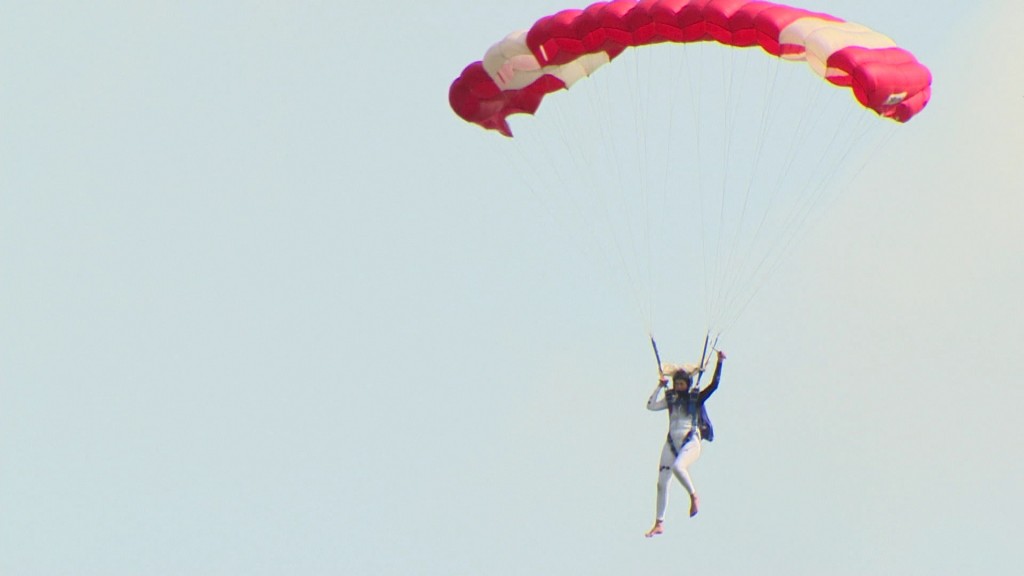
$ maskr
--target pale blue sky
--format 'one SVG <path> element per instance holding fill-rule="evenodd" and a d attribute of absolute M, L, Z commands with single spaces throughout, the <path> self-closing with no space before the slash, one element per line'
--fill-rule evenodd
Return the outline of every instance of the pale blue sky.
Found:
<path fill-rule="evenodd" d="M 495 157 L 486 133 L 455 118 L 446 103 L 449 82 L 494 41 L 567 4 L 536 0 L 500 4 L 445 1 L 392 3 L 176 2 L 3 3 L 0 25 L 0 573 L 13 575 L 224 574 L 715 574 L 1017 574 L 1024 562 L 1019 546 L 1024 468 L 1021 463 L 1024 350 L 1024 70 L 1017 36 L 1024 9 L 1019 2 L 938 3 L 820 0 L 805 5 L 878 28 L 912 50 L 935 74 L 933 101 L 858 178 L 758 295 L 723 343 L 731 362 L 712 407 L 717 436 L 693 470 L 705 506 L 696 520 L 685 519 L 678 486 L 673 486 L 668 533 L 653 542 L 642 537 L 653 515 L 655 471 L 666 422 L 643 408 L 653 377 L 647 337 L 617 279 L 576 251 Z M 673 333 L 677 348 L 692 335 Z"/>

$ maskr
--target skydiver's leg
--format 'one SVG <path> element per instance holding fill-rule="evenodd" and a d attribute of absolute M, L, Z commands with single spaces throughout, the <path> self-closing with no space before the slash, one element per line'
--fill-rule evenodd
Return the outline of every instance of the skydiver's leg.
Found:
<path fill-rule="evenodd" d="M 695 435 L 680 448 L 678 456 L 672 465 L 672 472 L 687 491 L 691 499 L 690 514 L 691 517 L 697 514 L 699 506 L 699 500 L 694 486 L 688 472 L 688 467 L 699 458 L 701 451 L 701 442 L 700 437 Z"/>
<path fill-rule="evenodd" d="M 656 520 L 653 527 L 644 536 L 651 537 L 663 533 L 663 522 L 667 506 L 667 494 L 668 486 L 672 473 L 672 466 L 676 457 L 670 445 L 666 442 L 663 449 L 660 461 L 657 488 L 656 511 Z"/>

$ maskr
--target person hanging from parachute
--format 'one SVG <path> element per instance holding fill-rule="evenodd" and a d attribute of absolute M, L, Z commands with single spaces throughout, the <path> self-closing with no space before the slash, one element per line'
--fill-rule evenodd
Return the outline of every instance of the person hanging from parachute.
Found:
<path fill-rule="evenodd" d="M 630 49 L 655 51 L 654 46 L 716 44 L 735 51 L 750 49 L 765 54 L 764 75 L 750 74 L 751 81 L 764 77 L 764 90 L 745 89 L 741 80 L 734 94 L 762 101 L 761 123 L 732 106 L 734 78 L 748 78 L 723 66 L 724 110 L 700 106 L 702 84 L 707 84 L 701 63 L 692 78 L 697 98 L 691 108 L 696 130 L 674 129 L 672 106 L 687 101 L 681 94 L 667 93 L 668 109 L 662 113 L 648 107 L 661 84 L 639 80 L 626 87 L 643 98 L 643 106 L 607 107 L 598 114 L 581 113 L 582 127 L 558 130 L 563 123 L 537 117 L 524 134 L 537 133 L 540 145 L 522 147 L 524 170 L 552 164 L 552 185 L 540 185 L 539 190 L 573 189 L 576 180 L 584 181 L 583 192 L 598 192 L 595 199 L 635 181 L 657 187 L 650 175 L 677 166 L 696 177 L 679 187 L 666 175 L 661 196 L 686 202 L 683 193 L 692 189 L 701 202 L 721 206 L 717 227 L 708 227 L 716 255 L 724 256 L 723 269 L 705 270 L 709 332 L 722 333 L 737 317 L 775 267 L 798 230 L 786 227 L 818 211 L 817 202 L 839 174 L 836 167 L 863 138 L 864 128 L 846 123 L 858 114 L 834 114 L 816 106 L 817 92 L 794 83 L 794 93 L 774 93 L 778 62 L 803 62 L 814 77 L 851 94 L 856 106 L 902 125 L 924 110 L 931 97 L 932 73 L 910 52 L 882 33 L 836 16 L 762 0 L 613 0 L 594 2 L 582 9 L 569 8 L 541 18 L 527 29 L 512 32 L 488 48 L 481 59 L 469 63 L 449 86 L 449 103 L 454 113 L 465 121 L 512 139 L 511 116 L 534 116 L 549 96 L 564 90 L 567 107 L 576 110 L 586 103 L 586 79 Z M 687 469 L 700 455 L 701 441 L 713 439 L 704 405 L 719 384 L 725 354 L 719 351 L 711 384 L 699 389 L 706 357 L 690 369 L 659 364 L 660 380 L 646 407 L 651 410 L 668 410 L 670 426 L 660 463 L 656 520 L 647 537 L 662 533 L 670 479 L 674 474 L 690 495 L 690 516 L 697 514 L 699 502 Z M 620 139 L 639 135 L 644 158 L 633 177 L 626 157 L 617 154 Z M 607 113 L 614 118 L 634 109 L 643 111 L 636 123 L 607 122 L 619 131 L 588 130 L 594 119 Z M 786 177 L 802 151 L 800 143 L 814 155 L 833 150 L 832 159 L 807 164 L 797 177 Z M 663 154 L 649 154 L 645 126 L 668 126 Z M 701 153 L 703 140 L 722 145 L 720 162 L 705 162 L 718 154 Z M 746 161 L 729 164 L 735 142 L 753 142 L 755 148 L 735 153 Z M 693 136 L 696 154 L 686 154 L 686 143 L 673 144 L 672 135 Z M 797 118 L 769 115 L 776 107 L 797 109 Z M 745 187 L 730 176 L 734 167 L 749 173 Z M 777 150 L 780 158 L 761 162 L 760 150 Z M 593 144 L 610 145 L 611 157 L 590 150 Z M 641 199 L 649 217 L 652 213 L 647 202 L 660 194 L 644 193 Z M 778 168 L 778 174 L 765 179 L 762 168 Z M 825 137 L 818 149 L 809 138 L 811 134 Z M 720 177 L 700 177 L 702 166 Z M 632 227 L 627 210 L 622 210 L 627 229 Z M 755 178 L 778 185 L 754 185 Z M 747 207 L 764 209 L 758 218 Z M 596 173 L 606 166 L 615 176 Z M 668 67 L 649 78 L 663 78 Z M 662 144 L 655 131 L 650 142 Z M 723 215 L 734 212 L 728 226 Z"/>
<path fill-rule="evenodd" d="M 662 533 L 667 504 L 667 492 L 671 476 L 675 476 L 690 496 L 690 517 L 698 514 L 699 502 L 697 493 L 687 468 L 698 459 L 701 453 L 701 440 L 713 441 L 713 429 L 704 404 L 718 388 L 724 361 L 726 357 L 725 353 L 719 350 L 716 355 L 716 364 L 711 383 L 704 389 L 700 390 L 699 377 L 704 369 L 704 365 L 692 365 L 676 366 L 659 364 L 662 373 L 657 386 L 647 401 L 647 409 L 652 411 L 669 410 L 669 430 L 661 455 L 657 485 L 656 516 L 654 526 L 644 535 L 649 538 Z M 664 376 L 671 374 L 672 388 L 667 388 L 669 380 Z M 664 396 L 658 399 L 664 389 Z"/>

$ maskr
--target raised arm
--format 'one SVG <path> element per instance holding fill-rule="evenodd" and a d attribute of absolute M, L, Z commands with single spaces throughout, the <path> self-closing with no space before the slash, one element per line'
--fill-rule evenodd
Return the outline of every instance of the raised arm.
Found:
<path fill-rule="evenodd" d="M 653 411 L 663 410 L 667 408 L 667 403 L 664 398 L 658 399 L 659 393 L 667 384 L 667 380 L 661 379 L 647 401 L 647 409 Z"/>
<path fill-rule="evenodd" d="M 705 401 L 713 394 L 719 385 L 722 369 L 726 355 L 721 351 L 717 351 L 717 358 L 715 370 L 710 384 L 705 389 L 700 392 L 700 400 Z"/>

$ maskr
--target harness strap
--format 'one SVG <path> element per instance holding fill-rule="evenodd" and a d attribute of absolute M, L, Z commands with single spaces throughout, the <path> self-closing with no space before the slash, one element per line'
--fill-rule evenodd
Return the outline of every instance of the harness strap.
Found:
<path fill-rule="evenodd" d="M 692 440 L 696 430 L 696 428 L 691 428 L 688 432 L 683 438 L 678 448 L 674 444 L 671 437 L 671 432 L 667 436 L 667 442 L 670 447 L 674 456 L 678 458 L 679 454 L 679 450 L 684 446 L 691 440 Z"/>

